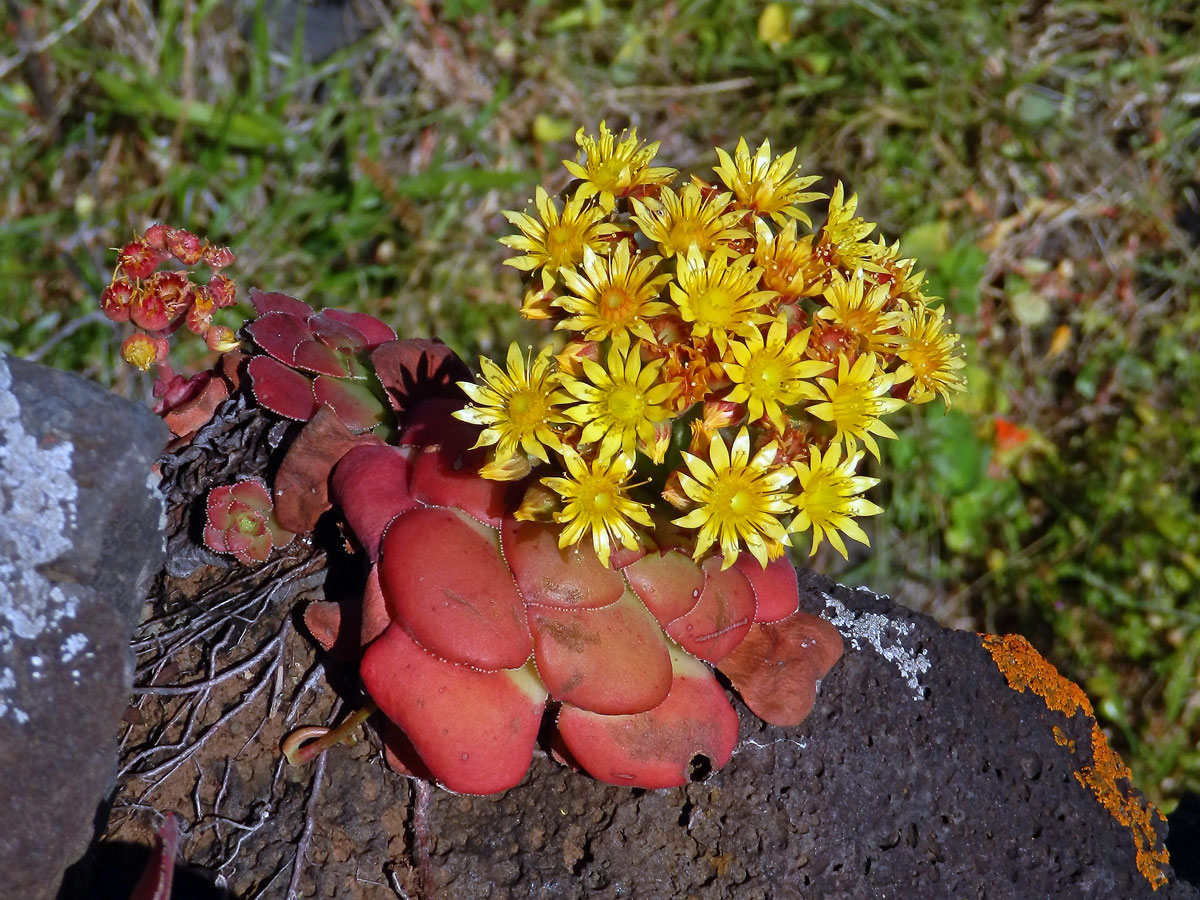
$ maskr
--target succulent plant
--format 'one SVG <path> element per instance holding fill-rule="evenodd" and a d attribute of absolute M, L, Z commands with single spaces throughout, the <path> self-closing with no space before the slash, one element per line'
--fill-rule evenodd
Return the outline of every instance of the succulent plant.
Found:
<path fill-rule="evenodd" d="M 655 788 L 686 783 L 697 755 L 717 769 L 728 761 L 738 738 L 738 718 L 710 666 L 726 671 L 752 709 L 776 724 L 796 724 L 811 708 L 817 681 L 841 654 L 841 636 L 825 621 L 798 611 L 797 580 L 790 563 L 780 558 L 764 569 L 747 557 L 725 569 L 718 555 L 696 564 L 664 530 L 642 532 L 637 550 L 618 552 L 605 566 L 589 544 L 559 548 L 557 524 L 515 518 L 525 485 L 480 477 L 487 450 L 473 448 L 481 429 L 451 417 L 461 402 L 444 397 L 417 404 L 405 414 L 397 445 L 362 443 L 346 451 L 332 471 L 331 496 L 370 560 L 368 586 L 349 641 L 365 646 L 359 670 L 364 686 L 391 724 L 388 748 L 406 771 L 425 771 L 451 791 L 492 794 L 518 784 L 528 766 L 547 710 L 552 709 L 555 756 L 610 783 Z M 327 644 L 343 640 L 328 604 L 312 609 L 305 619 Z"/>
<path fill-rule="evenodd" d="M 203 533 L 204 543 L 215 552 L 234 555 L 238 560 L 247 565 L 265 561 L 273 549 L 285 547 L 295 536 L 280 526 L 274 515 L 272 498 L 265 482 L 258 478 L 248 478 L 229 485 L 218 486 L 210 491 L 206 505 L 206 520 Z"/>
<path fill-rule="evenodd" d="M 389 428 L 392 417 L 387 398 L 370 362 L 370 353 L 381 345 L 397 341 L 395 331 L 379 320 L 366 314 L 333 309 L 317 312 L 302 301 L 284 294 L 252 291 L 250 299 L 257 315 L 244 329 L 263 352 L 250 359 L 247 370 L 256 402 L 285 418 L 308 422 L 323 404 L 332 408 L 343 423 L 354 432 Z"/>
<path fill-rule="evenodd" d="M 211 491 L 204 540 L 213 550 L 260 562 L 335 506 L 363 553 L 365 585 L 361 602 L 313 602 L 304 613 L 310 632 L 327 648 L 354 659 L 371 702 L 335 730 L 304 728 L 284 741 L 289 760 L 312 759 L 378 709 L 384 715 L 385 756 L 394 767 L 460 792 L 493 793 L 515 786 L 529 766 L 540 735 L 555 758 L 612 784 L 659 788 L 687 783 L 700 756 L 715 770 L 730 760 L 740 724 L 718 671 L 754 713 L 773 725 L 795 726 L 811 711 L 817 685 L 842 653 L 841 637 L 830 623 L 800 611 L 797 576 L 786 554 L 794 535 L 810 533 L 812 554 L 825 542 L 846 556 L 845 538 L 868 542 L 856 519 L 882 511 L 862 495 L 879 480 L 859 473 L 866 453 L 880 457 L 877 439 L 896 436 L 882 420 L 902 406 L 944 399 L 965 389 L 957 338 L 914 264 L 856 215 L 857 196 L 815 194 L 794 166 L 795 150 L 773 158 L 769 143 L 717 153 L 716 177 L 672 187 L 676 170 L 651 165 L 658 145 L 611 133 L 602 122 L 599 139 L 577 134 L 582 156 L 566 167 L 577 180 L 558 202 L 538 188 L 533 212 L 505 214 L 521 233 L 501 239 L 519 254 L 506 263 L 528 274 L 522 314 L 568 333 L 562 350 L 509 348 L 503 365 L 482 358 L 479 378 L 437 340 L 400 340 L 389 326 L 367 314 L 313 307 L 287 294 L 253 291 L 246 356 L 212 311 L 233 301 L 234 285 L 220 271 L 233 255 L 188 233 L 156 226 L 125 248 L 102 305 L 111 317 L 145 329 L 127 342 L 126 357 L 160 367 L 159 404 L 190 428 L 242 383 L 264 409 L 297 423 L 270 485 L 252 478 Z M 185 324 L 223 355 L 219 367 L 187 381 L 164 367 L 166 335 Z M 206 286 L 157 267 L 166 257 L 215 269 Z M 826 223 L 814 232 L 802 205 L 828 198 Z"/>

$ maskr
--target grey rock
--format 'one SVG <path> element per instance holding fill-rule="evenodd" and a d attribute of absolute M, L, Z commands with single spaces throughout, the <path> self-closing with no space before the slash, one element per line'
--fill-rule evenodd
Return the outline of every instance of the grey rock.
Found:
<path fill-rule="evenodd" d="M 115 396 L 83 378 L 0 355 L 0 897 L 53 898 L 65 867 L 83 854 L 92 836 L 97 805 L 110 789 L 115 774 L 117 725 L 127 701 L 132 671 L 128 642 L 164 553 L 164 509 L 151 468 L 167 437 L 165 426 L 151 412 Z"/>

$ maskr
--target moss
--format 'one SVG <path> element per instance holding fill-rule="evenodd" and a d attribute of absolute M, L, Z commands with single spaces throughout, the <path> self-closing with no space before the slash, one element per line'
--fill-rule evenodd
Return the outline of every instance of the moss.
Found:
<path fill-rule="evenodd" d="M 1132 788 L 1132 774 L 1117 753 L 1111 748 L 1095 719 L 1091 704 L 1079 686 L 1064 677 L 1020 635 L 983 635 L 981 640 L 1012 689 L 1021 692 L 1029 690 L 1041 697 L 1049 708 L 1072 718 L 1081 709 L 1091 725 L 1092 762 L 1075 772 L 1076 779 L 1093 793 L 1110 815 L 1131 832 L 1135 843 L 1137 868 L 1155 890 L 1168 881 L 1162 867 L 1170 861 L 1166 849 L 1160 845 L 1155 829 L 1156 821 L 1165 822 L 1162 813 Z M 1075 744 L 1059 726 L 1054 725 L 1055 741 L 1075 753 Z"/>

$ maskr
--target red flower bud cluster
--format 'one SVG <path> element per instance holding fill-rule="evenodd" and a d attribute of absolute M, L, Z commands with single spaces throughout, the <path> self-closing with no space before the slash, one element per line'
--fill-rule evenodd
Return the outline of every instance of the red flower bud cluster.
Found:
<path fill-rule="evenodd" d="M 236 301 L 236 285 L 222 270 L 235 260 L 230 248 L 217 246 L 189 231 L 157 223 L 119 250 L 118 261 L 111 281 L 101 294 L 100 305 L 106 316 L 116 323 L 130 322 L 139 329 L 124 341 L 122 348 L 123 359 L 143 370 L 166 359 L 169 336 L 182 326 L 205 339 L 211 348 L 226 350 L 236 345 L 229 329 L 223 327 L 209 339 L 215 310 L 233 305 Z M 188 269 L 202 263 L 213 272 L 206 284 L 194 281 Z M 159 271 L 159 266 L 173 259 L 186 268 Z"/>

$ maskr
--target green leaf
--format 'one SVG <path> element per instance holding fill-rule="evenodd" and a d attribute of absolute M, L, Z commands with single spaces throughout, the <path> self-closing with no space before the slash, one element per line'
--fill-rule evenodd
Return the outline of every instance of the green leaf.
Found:
<path fill-rule="evenodd" d="M 160 86 L 144 82 L 129 82 L 112 73 L 100 70 L 92 73 L 96 84 L 106 95 L 107 105 L 125 115 L 135 118 L 146 116 L 159 117 L 172 121 L 183 121 L 195 128 L 236 148 L 260 151 L 283 144 L 287 135 L 286 129 L 278 121 L 260 113 L 253 116 L 220 109 L 208 103 L 194 100 L 187 102 Z"/>

